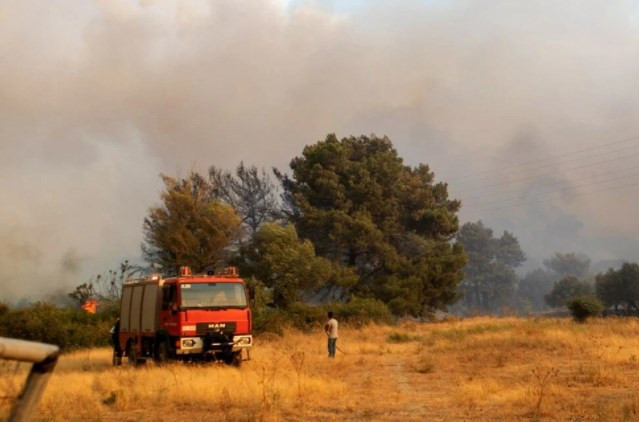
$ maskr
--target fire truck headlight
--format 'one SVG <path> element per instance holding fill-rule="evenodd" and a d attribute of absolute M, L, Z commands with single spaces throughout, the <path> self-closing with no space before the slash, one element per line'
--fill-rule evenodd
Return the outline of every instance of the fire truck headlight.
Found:
<path fill-rule="evenodd" d="M 193 347 L 195 344 L 196 343 L 195 340 L 192 339 L 182 340 L 182 345 L 185 347 Z"/>
<path fill-rule="evenodd" d="M 241 337 L 238 342 L 238 344 L 243 345 L 247 345 L 251 343 L 251 338 L 249 337 Z"/>

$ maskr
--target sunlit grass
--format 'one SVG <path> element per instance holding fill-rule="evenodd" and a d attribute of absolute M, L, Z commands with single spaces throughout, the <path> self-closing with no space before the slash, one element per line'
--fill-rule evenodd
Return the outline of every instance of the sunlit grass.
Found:
<path fill-rule="evenodd" d="M 579 325 L 567 319 L 477 318 L 428 324 L 406 323 L 393 326 L 369 326 L 359 330 L 343 328 L 338 344 L 341 350 L 333 361 L 327 358 L 325 335 L 320 332 L 305 334 L 290 330 L 282 337 L 268 335 L 257 339 L 251 360 L 238 369 L 221 365 L 173 364 L 161 368 L 150 364 L 139 369 L 111 367 L 111 354 L 109 349 L 84 350 L 62 356 L 38 409 L 38 419 L 54 421 L 77 420 L 310 420 L 600 420 L 639 420 L 639 322 L 635 319 L 598 319 Z M 16 396 L 27 368 L 4 362 L 0 368 L 0 397 Z M 12 400 L 5 399 L 0 406 L 5 417 Z"/>

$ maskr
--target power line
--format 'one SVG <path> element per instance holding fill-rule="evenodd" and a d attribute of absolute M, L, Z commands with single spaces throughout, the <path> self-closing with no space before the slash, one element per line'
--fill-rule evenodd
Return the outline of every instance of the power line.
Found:
<path fill-rule="evenodd" d="M 639 182 L 627 184 L 609 188 L 605 189 L 601 189 L 589 192 L 585 192 L 577 193 L 569 195 L 564 195 L 560 197 L 553 198 L 549 198 L 543 201 L 537 201 L 538 203 L 549 202 L 554 199 L 568 198 L 582 196 L 602 192 L 617 190 L 629 187 L 634 187 L 639 186 Z M 522 203 L 496 207 L 485 208 L 484 210 L 493 210 L 509 208 L 514 207 L 518 207 L 531 204 L 528 202 L 522 202 Z"/>
<path fill-rule="evenodd" d="M 538 159 L 525 162 L 512 166 L 503 168 L 484 171 L 476 173 L 468 174 L 449 180 L 450 181 L 456 181 L 473 177 L 473 181 L 477 180 L 475 177 L 480 175 L 493 173 L 521 168 L 529 165 L 576 154 L 608 147 L 608 146 L 631 142 L 634 141 L 639 140 L 639 135 L 620 140 L 595 146 L 548 157 L 542 159 Z M 609 151 L 610 153 L 615 151 Z M 624 149 L 620 149 L 619 151 Z"/>
<path fill-rule="evenodd" d="M 577 193 L 548 198 L 540 198 L 540 196 L 550 194 L 563 192 L 583 187 L 590 186 L 597 184 L 604 183 L 627 178 L 639 176 L 639 174 L 631 175 L 599 182 L 571 187 L 563 189 L 541 193 L 538 195 L 533 195 L 530 197 L 523 197 L 511 199 L 503 201 L 497 201 L 480 204 L 475 205 L 485 210 L 492 209 L 499 209 L 511 207 L 527 205 L 531 202 L 524 201 L 518 204 L 511 204 L 499 207 L 484 207 L 487 205 L 499 204 L 501 203 L 514 201 L 522 199 L 524 200 L 529 199 L 537 199 L 537 202 L 548 202 L 549 200 L 580 196 L 601 192 L 617 190 L 627 187 L 639 186 L 639 182 L 608 187 L 593 191 Z"/>
<path fill-rule="evenodd" d="M 520 170 L 522 172 L 529 172 L 546 168 L 551 168 L 556 166 L 573 162 L 595 158 L 608 154 L 626 151 L 629 150 L 639 148 L 639 144 L 622 148 L 582 157 L 572 158 L 573 159 L 549 163 L 544 165 Z M 477 178 L 463 182 L 458 183 L 460 184 L 465 184 L 505 177 L 501 174 L 495 174 L 495 175 Z M 610 160 L 602 161 L 601 163 L 609 162 L 630 157 L 627 155 L 614 158 Z M 629 156 L 639 155 L 639 154 L 632 154 Z"/>
<path fill-rule="evenodd" d="M 468 188 L 456 191 L 456 194 L 481 190 L 491 188 L 508 185 L 510 184 L 524 182 L 554 175 L 555 172 L 548 173 L 539 175 L 535 175 L 520 179 L 510 180 L 499 183 L 483 186 Z M 609 163 L 634 157 L 639 156 L 639 152 L 637 153 L 631 154 L 618 157 L 612 159 L 604 160 L 579 166 L 569 168 L 562 171 L 566 172 L 597 166 L 603 164 Z"/>
<path fill-rule="evenodd" d="M 518 188 L 512 190 L 489 194 L 484 195 L 480 196 L 473 196 L 465 199 L 464 203 L 468 205 L 466 201 L 470 200 L 471 202 L 476 199 L 484 199 L 492 197 L 497 197 L 522 192 L 523 188 Z M 603 176 L 615 174 L 624 172 L 630 170 L 637 170 L 637 165 L 632 167 L 631 167 L 610 171 L 596 176 Z M 541 186 L 537 186 L 537 188 L 549 187 L 569 183 L 569 180 L 563 180 L 553 183 L 545 184 Z M 544 177 L 543 175 L 538 178 Z M 476 189 L 481 190 L 482 188 Z"/>

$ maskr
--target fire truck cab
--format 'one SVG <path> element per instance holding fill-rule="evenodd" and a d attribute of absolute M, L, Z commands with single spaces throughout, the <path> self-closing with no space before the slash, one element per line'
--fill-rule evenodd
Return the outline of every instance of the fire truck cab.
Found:
<path fill-rule="evenodd" d="M 164 279 L 158 275 L 130 281 L 123 285 L 119 326 L 116 349 L 120 349 L 132 365 L 144 364 L 148 358 L 160 363 L 173 359 L 221 361 L 239 366 L 243 360 L 242 351 L 246 350 L 247 359 L 253 343 L 251 312 L 249 305 L 249 295 L 244 281 L 239 277 L 235 268 L 231 267 L 221 274 L 192 275 L 189 267 L 181 267 L 179 276 Z"/>

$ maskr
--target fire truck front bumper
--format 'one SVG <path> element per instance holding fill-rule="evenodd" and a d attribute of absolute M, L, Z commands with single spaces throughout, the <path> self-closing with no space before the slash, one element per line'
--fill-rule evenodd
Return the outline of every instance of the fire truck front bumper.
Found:
<path fill-rule="evenodd" d="M 231 342 L 213 342 L 205 345 L 205 339 L 201 337 L 182 337 L 177 342 L 176 352 L 178 355 L 195 354 L 206 352 L 213 352 L 231 349 L 234 352 L 239 351 L 243 349 L 252 347 L 253 343 L 252 335 L 235 335 Z"/>

